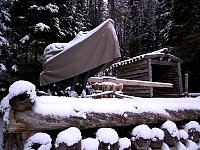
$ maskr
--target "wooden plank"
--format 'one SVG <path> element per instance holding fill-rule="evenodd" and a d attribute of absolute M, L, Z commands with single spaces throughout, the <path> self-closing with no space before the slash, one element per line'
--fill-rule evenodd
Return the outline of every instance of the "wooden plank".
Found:
<path fill-rule="evenodd" d="M 98 83 L 107 82 L 112 82 L 118 84 L 128 85 L 133 86 L 139 86 L 154 87 L 162 87 L 160 88 L 165 87 L 172 88 L 173 86 L 173 84 L 169 83 L 153 82 L 146 81 L 134 80 L 121 79 L 113 78 L 106 78 L 96 77 L 92 77 L 88 79 L 88 82 L 93 82 L 91 83 L 100 82 Z"/>

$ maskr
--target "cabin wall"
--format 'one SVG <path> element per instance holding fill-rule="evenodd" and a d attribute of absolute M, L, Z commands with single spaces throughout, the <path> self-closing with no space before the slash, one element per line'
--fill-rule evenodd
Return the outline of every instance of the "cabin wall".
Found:
<path fill-rule="evenodd" d="M 145 59 L 147 60 L 143 60 L 119 66 L 114 70 L 114 74 L 117 78 L 134 80 L 151 81 L 156 82 L 171 83 L 173 84 L 173 88 L 154 88 L 150 87 L 130 86 L 125 86 L 124 84 L 123 93 L 125 94 L 134 96 L 145 97 L 160 97 L 172 95 L 178 95 L 182 93 L 182 83 L 181 70 L 180 63 L 178 62 L 165 61 L 161 60 L 157 60 Z"/>
<path fill-rule="evenodd" d="M 115 71 L 115 76 L 118 78 L 134 80 L 150 81 L 149 70 L 149 61 L 147 60 L 142 60 L 144 61 L 140 61 L 132 63 L 131 63 L 121 66 L 117 67 Z M 123 93 L 128 95 L 144 97 L 151 97 L 151 89 L 150 87 L 132 86 L 126 86 L 124 85 L 123 89 Z"/>

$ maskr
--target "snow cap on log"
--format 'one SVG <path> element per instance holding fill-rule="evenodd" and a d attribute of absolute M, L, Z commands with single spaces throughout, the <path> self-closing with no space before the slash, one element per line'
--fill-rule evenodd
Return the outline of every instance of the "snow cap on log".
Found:
<path fill-rule="evenodd" d="M 151 148 L 153 148 L 157 149 L 162 147 L 164 139 L 164 131 L 158 128 L 152 128 L 151 131 L 151 146 L 150 144 Z"/>
<path fill-rule="evenodd" d="M 175 123 L 169 120 L 167 120 L 161 127 L 161 129 L 166 129 L 172 137 L 177 137 L 178 135 L 178 129 Z"/>
<path fill-rule="evenodd" d="M 198 141 L 199 143 L 199 138 L 200 126 L 198 122 L 194 121 L 191 121 L 185 125 L 184 129 L 188 132 L 189 138 L 191 140 L 197 143 Z"/>
<path fill-rule="evenodd" d="M 35 133 L 34 135 L 27 139 L 25 144 L 24 146 L 24 150 L 31 150 L 33 148 L 34 144 L 38 145 L 39 143 L 39 148 L 37 149 L 41 149 L 50 150 L 52 146 L 51 142 L 52 140 L 50 136 L 48 134 L 44 133 Z"/>
<path fill-rule="evenodd" d="M 97 139 L 91 138 L 85 138 L 87 139 L 83 139 L 81 142 L 81 149 L 84 150 L 98 150 L 99 145 L 99 141 Z"/>
<path fill-rule="evenodd" d="M 129 139 L 126 137 L 122 138 L 120 138 L 119 141 L 119 150 L 130 149 L 131 147 L 131 143 L 130 139 Z"/>
<path fill-rule="evenodd" d="M 131 139 L 132 150 L 133 149 L 146 149 L 150 146 L 151 142 L 150 137 L 151 139 L 151 130 L 147 125 L 143 124 L 141 125 L 139 125 L 135 127 L 132 131 L 131 135 L 134 136 Z"/>
<path fill-rule="evenodd" d="M 33 102 L 35 101 L 36 95 L 36 89 L 35 85 L 27 81 L 20 80 L 15 82 L 9 87 L 9 94 L 10 98 L 11 98 L 20 94 L 27 93 L 29 95 L 29 99 Z"/>
<path fill-rule="evenodd" d="M 164 138 L 164 131 L 158 128 L 152 128 L 151 131 L 151 140 L 154 141 L 159 140 L 163 140 Z"/>
<path fill-rule="evenodd" d="M 71 127 L 65 130 L 60 132 L 57 136 L 55 143 L 55 148 L 57 148 L 60 144 L 64 143 L 68 145 L 66 146 L 71 146 L 81 141 L 82 138 L 81 133 L 79 129 L 75 127 Z"/>
<path fill-rule="evenodd" d="M 110 128 L 100 128 L 96 133 L 96 139 L 100 141 L 100 142 L 107 143 L 111 144 L 111 145 L 116 143 L 117 141 L 118 143 L 119 138 L 117 133 L 114 129 Z"/>
<path fill-rule="evenodd" d="M 167 120 L 161 127 L 161 128 L 164 132 L 165 134 L 164 138 L 164 142 L 170 146 L 175 146 L 177 144 L 178 140 L 178 129 L 175 123 L 169 120 Z"/>
<path fill-rule="evenodd" d="M 189 132 L 190 129 L 194 129 L 199 132 L 200 132 L 200 126 L 198 122 L 194 121 L 190 121 L 189 123 L 185 124 L 184 130 L 187 132 Z"/>
<path fill-rule="evenodd" d="M 184 131 L 186 130 L 181 129 L 178 131 L 179 135 L 178 137 L 180 142 L 184 144 L 186 144 L 187 141 L 189 137 L 188 132 Z"/>
<path fill-rule="evenodd" d="M 151 137 L 151 130 L 147 125 L 143 124 L 141 125 L 139 125 L 135 127 L 132 131 L 131 135 L 133 136 L 132 139 L 132 140 L 137 139 L 141 137 L 144 139 L 150 139 Z"/>

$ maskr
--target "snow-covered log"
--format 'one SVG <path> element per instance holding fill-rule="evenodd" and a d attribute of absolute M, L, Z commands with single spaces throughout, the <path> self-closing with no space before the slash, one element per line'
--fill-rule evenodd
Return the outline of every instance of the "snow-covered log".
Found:
<path fill-rule="evenodd" d="M 1 102 L 1 107 L 5 108 L 9 108 L 10 107 L 14 110 L 18 111 L 22 111 L 30 109 L 32 109 L 32 107 L 34 104 L 34 103 L 36 96 L 35 85 L 27 81 L 20 80 L 15 82 L 9 87 L 9 92 L 7 96 L 5 97 L 3 102 Z M 4 105 L 5 104 L 7 105 Z"/>
<path fill-rule="evenodd" d="M 10 114 L 10 122 L 7 126 L 7 131 L 11 132 L 34 131 L 47 130 L 55 130 L 62 129 L 68 127 L 74 126 L 83 129 L 101 127 L 106 127 L 127 126 L 137 124 L 141 124 L 145 123 L 146 124 L 161 123 L 167 120 L 177 121 L 188 120 L 195 120 L 200 118 L 200 110 L 182 110 L 178 111 L 166 110 L 169 114 L 170 115 L 165 115 L 147 112 L 141 113 L 135 113 L 127 112 L 123 113 L 126 115 L 111 114 L 105 113 L 95 113 L 93 112 L 85 114 L 86 118 L 74 116 L 68 117 L 61 117 L 57 116 L 57 117 L 49 115 L 42 115 L 34 112 L 30 110 L 27 110 L 22 112 L 20 111 L 15 112 L 11 111 Z"/>

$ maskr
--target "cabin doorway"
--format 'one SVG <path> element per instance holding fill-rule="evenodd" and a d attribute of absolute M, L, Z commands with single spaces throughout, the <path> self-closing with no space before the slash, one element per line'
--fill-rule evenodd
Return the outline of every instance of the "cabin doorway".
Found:
<path fill-rule="evenodd" d="M 172 95 L 180 93 L 179 92 L 179 81 L 177 67 L 176 65 L 165 65 L 153 64 L 152 67 L 152 81 L 155 82 L 171 83 L 173 84 L 173 88 L 153 88 L 153 96 L 156 97 L 160 97 Z"/>

